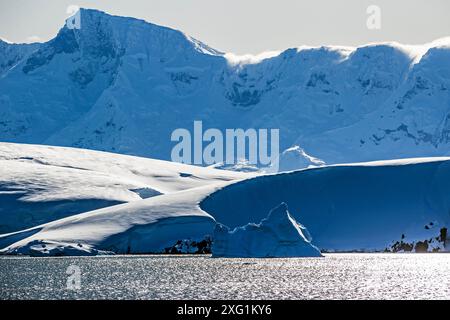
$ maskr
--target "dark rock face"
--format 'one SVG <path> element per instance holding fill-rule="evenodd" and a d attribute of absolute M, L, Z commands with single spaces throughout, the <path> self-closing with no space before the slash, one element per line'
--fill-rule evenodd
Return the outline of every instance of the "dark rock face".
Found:
<path fill-rule="evenodd" d="M 420 253 L 428 252 L 429 245 L 427 240 L 423 241 L 418 241 L 415 245 L 415 252 Z"/>
<path fill-rule="evenodd" d="M 439 237 L 439 241 L 443 243 L 445 248 L 448 249 L 448 246 L 450 242 L 450 240 L 448 236 L 448 229 L 444 227 L 445 228 L 441 228 Z"/>
<path fill-rule="evenodd" d="M 75 36 L 74 31 L 63 27 L 54 39 L 50 41 L 29 57 L 26 62 L 22 70 L 26 74 L 35 70 L 44 65 L 48 64 L 53 58 L 57 54 L 65 53 L 69 54 L 73 53 L 78 50 L 79 50 L 79 46 L 76 40 Z"/>
<path fill-rule="evenodd" d="M 211 249 L 212 241 L 210 237 L 205 237 L 205 239 L 198 241 L 187 239 L 182 240 L 178 240 L 172 247 L 166 247 L 163 253 L 168 254 L 211 254 Z"/>
<path fill-rule="evenodd" d="M 248 89 L 237 83 L 233 83 L 231 91 L 226 94 L 227 98 L 231 101 L 233 105 L 237 106 L 248 107 L 258 104 L 261 98 L 262 92 L 257 90 Z"/>
<path fill-rule="evenodd" d="M 412 251 L 414 247 L 413 244 L 401 241 L 399 243 L 398 241 L 393 244 L 390 251 L 389 249 L 388 251 L 395 252 L 402 252 L 400 251 L 406 252 L 410 252 Z"/>
<path fill-rule="evenodd" d="M 406 238 L 405 233 L 401 235 L 401 241 L 395 241 L 390 247 L 385 249 L 386 252 L 414 252 L 418 253 L 433 252 L 438 252 L 442 249 L 447 250 L 448 248 L 448 242 L 447 227 L 442 227 L 439 231 L 439 235 L 432 237 L 428 239 L 421 240 L 408 242 L 404 240 Z M 423 227 L 426 230 L 431 230 L 435 223 L 431 222 Z"/>

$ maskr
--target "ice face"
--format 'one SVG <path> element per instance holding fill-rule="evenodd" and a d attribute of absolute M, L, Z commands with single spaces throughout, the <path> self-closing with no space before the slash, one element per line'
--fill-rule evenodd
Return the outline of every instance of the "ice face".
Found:
<path fill-rule="evenodd" d="M 236 228 L 231 231 L 225 225 L 217 224 L 214 232 L 213 253 L 213 257 L 255 257 L 259 258 L 280 257 L 320 257 L 321 253 L 316 247 L 311 244 L 311 239 L 306 228 L 299 223 L 291 216 L 285 203 L 282 203 L 270 211 L 269 215 L 258 224 L 250 223 L 244 226 Z"/>

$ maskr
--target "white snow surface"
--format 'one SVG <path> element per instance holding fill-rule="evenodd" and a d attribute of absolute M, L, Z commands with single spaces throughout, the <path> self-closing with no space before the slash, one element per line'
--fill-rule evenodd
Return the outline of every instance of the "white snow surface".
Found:
<path fill-rule="evenodd" d="M 155 197 L 147 199 L 100 209 L 75 215 L 22 231 L 0 236 L 0 252 L 11 254 L 52 255 L 51 251 L 46 250 L 48 245 L 58 244 L 61 248 L 61 254 L 72 254 L 63 250 L 67 248 L 72 251 L 76 249 L 85 254 L 97 254 L 97 251 L 87 250 L 85 248 L 92 248 L 101 252 L 122 253 L 158 253 L 163 252 L 165 248 L 173 246 L 180 239 L 202 240 L 206 235 L 211 235 L 216 220 L 199 208 L 198 203 L 205 195 L 213 192 L 218 186 L 206 186 Z M 36 243 L 45 245 L 37 246 Z"/>
<path fill-rule="evenodd" d="M 201 240 L 212 233 L 217 222 L 232 228 L 260 222 L 272 208 L 283 202 L 289 206 L 291 217 L 307 226 L 318 249 L 326 251 L 381 251 L 402 239 L 411 243 L 431 239 L 430 248 L 446 249 L 436 240 L 442 228 L 450 227 L 450 158 L 424 158 L 326 166 L 270 175 L 236 172 L 170 163 L 163 161 L 79 149 L 2 143 L 0 147 L 0 201 L 0 225 L 13 227 L 14 231 L 0 235 L 0 252 L 8 254 L 52 255 L 73 255 L 123 253 L 142 253 L 161 252 L 182 239 Z M 80 213 L 68 212 L 62 207 L 54 204 L 54 200 L 72 202 L 76 209 L 86 197 L 90 199 L 128 200 L 121 204 L 103 204 L 103 208 Z M 27 222 L 32 227 L 22 226 L 26 222 L 13 218 L 22 211 L 36 212 L 35 207 L 27 207 L 28 203 L 46 207 L 40 215 L 47 223 Z M 131 188 L 158 190 L 161 194 L 144 199 L 127 192 Z M 303 235 L 309 240 L 305 230 L 301 229 Z M 59 212 L 60 216 L 53 216 L 53 212 Z M 267 241 L 268 246 L 276 241 Z"/>
<path fill-rule="evenodd" d="M 0 143 L 0 233 L 17 231 L 76 214 L 121 203 L 130 203 L 139 202 L 144 199 L 195 189 L 208 185 L 223 184 L 250 176 L 247 174 L 181 164 L 158 160 L 81 149 L 20 144 Z"/>
<path fill-rule="evenodd" d="M 295 220 L 290 214 L 286 203 L 282 203 L 270 211 L 268 216 L 262 220 L 259 224 L 251 223 L 231 230 L 227 227 L 217 223 L 214 233 L 214 243 L 212 249 L 212 257 L 234 257 L 245 258 L 252 257 L 263 258 L 286 257 L 320 257 L 321 253 L 316 247 L 311 244 L 311 238 L 306 228 Z"/>

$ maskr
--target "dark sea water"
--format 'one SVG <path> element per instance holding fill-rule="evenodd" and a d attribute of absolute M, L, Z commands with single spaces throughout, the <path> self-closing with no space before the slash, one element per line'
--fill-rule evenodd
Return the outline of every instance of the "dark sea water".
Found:
<path fill-rule="evenodd" d="M 328 254 L 323 258 L 273 259 L 214 259 L 207 256 L 126 256 L 37 258 L 23 257 L 0 257 L 0 299 L 217 299 L 450 299 L 450 254 Z"/>

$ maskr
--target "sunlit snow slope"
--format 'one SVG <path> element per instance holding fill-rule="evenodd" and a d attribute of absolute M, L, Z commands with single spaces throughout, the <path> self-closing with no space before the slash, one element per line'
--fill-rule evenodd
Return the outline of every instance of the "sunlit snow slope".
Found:
<path fill-rule="evenodd" d="M 75 214 L 121 203 L 133 202 L 163 194 L 168 194 L 216 183 L 223 183 L 249 176 L 244 174 L 200 167 L 191 166 L 163 161 L 81 149 L 6 143 L 0 143 L 0 233 L 16 231 Z"/>

